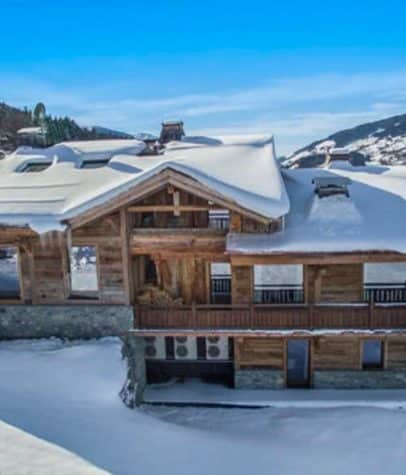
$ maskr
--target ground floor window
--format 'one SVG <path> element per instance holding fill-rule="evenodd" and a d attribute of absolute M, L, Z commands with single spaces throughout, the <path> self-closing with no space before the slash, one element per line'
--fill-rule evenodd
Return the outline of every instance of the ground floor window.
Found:
<path fill-rule="evenodd" d="M 254 298 L 256 303 L 273 304 L 280 304 L 299 303 L 303 302 L 304 297 L 303 288 L 303 265 L 254 265 Z"/>
<path fill-rule="evenodd" d="M 367 370 L 372 369 L 383 369 L 384 353 L 384 343 L 380 340 L 366 340 L 362 342 L 362 368 Z"/>
<path fill-rule="evenodd" d="M 18 258 L 18 250 L 14 247 L 0 248 L 0 299 L 18 299 L 20 296 L 20 282 Z"/>
<path fill-rule="evenodd" d="M 390 302 L 406 302 L 406 263 L 369 263 L 364 265 L 364 296 L 365 300 L 381 303 Z"/>
<path fill-rule="evenodd" d="M 90 298 L 97 298 L 98 288 L 97 257 L 96 246 L 72 246 L 70 254 L 70 266 L 71 288 L 71 297 Z"/>

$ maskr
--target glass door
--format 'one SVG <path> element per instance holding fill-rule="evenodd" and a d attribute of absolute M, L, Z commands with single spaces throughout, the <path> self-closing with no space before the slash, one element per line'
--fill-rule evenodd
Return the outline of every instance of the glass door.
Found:
<path fill-rule="evenodd" d="M 310 383 L 310 373 L 309 369 L 310 355 L 310 344 L 309 340 L 301 339 L 288 340 L 287 349 L 287 387 L 309 387 Z"/>

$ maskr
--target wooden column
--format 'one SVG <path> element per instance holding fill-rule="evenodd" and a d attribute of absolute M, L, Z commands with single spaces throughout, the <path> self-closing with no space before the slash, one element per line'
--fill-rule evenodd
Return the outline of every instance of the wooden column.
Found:
<path fill-rule="evenodd" d="M 131 305 L 134 300 L 134 290 L 132 269 L 130 255 L 129 239 L 130 233 L 128 219 L 128 215 L 127 210 L 124 208 L 120 210 L 120 230 L 121 244 L 122 254 L 123 274 L 123 278 L 125 297 L 125 301 L 127 305 Z"/>

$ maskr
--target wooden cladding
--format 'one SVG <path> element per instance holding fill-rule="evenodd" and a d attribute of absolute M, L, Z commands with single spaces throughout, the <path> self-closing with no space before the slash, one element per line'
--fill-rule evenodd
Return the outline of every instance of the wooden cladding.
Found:
<path fill-rule="evenodd" d="M 210 254 L 224 255 L 225 249 L 225 231 L 221 230 L 207 229 L 159 229 L 147 230 L 137 229 L 131 233 L 130 240 L 130 250 L 133 255 L 151 254 L 155 253 L 166 254 L 176 254 L 183 255 L 187 253 L 196 255 L 203 254 L 209 256 Z"/>
<path fill-rule="evenodd" d="M 259 367 L 263 366 L 272 369 L 283 369 L 284 365 L 284 340 L 276 338 L 237 338 L 235 341 L 234 352 L 235 350 L 235 363 L 237 367 L 242 367 L 246 366 L 251 367 Z"/>
<path fill-rule="evenodd" d="M 249 266 L 232 266 L 232 300 L 233 304 L 247 304 L 252 302 L 253 298 L 253 268 Z"/>
<path fill-rule="evenodd" d="M 136 307 L 136 328 L 151 329 L 187 329 L 241 329 L 264 330 L 302 329 L 306 330 L 319 329 L 354 329 L 397 328 L 402 329 L 406 328 L 406 305 L 390 306 L 391 311 L 386 315 L 387 307 L 363 305 L 240 305 L 197 305 L 169 308 L 161 308 L 142 306 Z M 382 311 L 385 317 L 381 316 Z"/>
<path fill-rule="evenodd" d="M 351 302 L 362 301 L 363 297 L 363 264 L 339 264 L 337 265 L 308 265 L 305 269 L 305 276 L 307 301 L 314 302 Z"/>
<path fill-rule="evenodd" d="M 321 337 L 313 339 L 312 363 L 313 369 L 317 370 L 330 369 L 360 369 L 360 346 L 359 339 L 349 338 L 344 338 L 339 336 L 337 337 Z"/>

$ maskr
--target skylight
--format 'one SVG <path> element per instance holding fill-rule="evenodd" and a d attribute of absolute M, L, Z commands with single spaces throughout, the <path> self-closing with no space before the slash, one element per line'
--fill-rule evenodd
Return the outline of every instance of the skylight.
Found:
<path fill-rule="evenodd" d="M 52 163 L 53 162 L 31 162 L 24 164 L 18 171 L 21 173 L 34 173 L 41 172 L 47 169 Z"/>
<path fill-rule="evenodd" d="M 109 159 L 105 159 L 103 160 L 84 160 L 82 163 L 80 168 L 85 169 L 90 169 L 101 168 L 109 164 Z"/>

